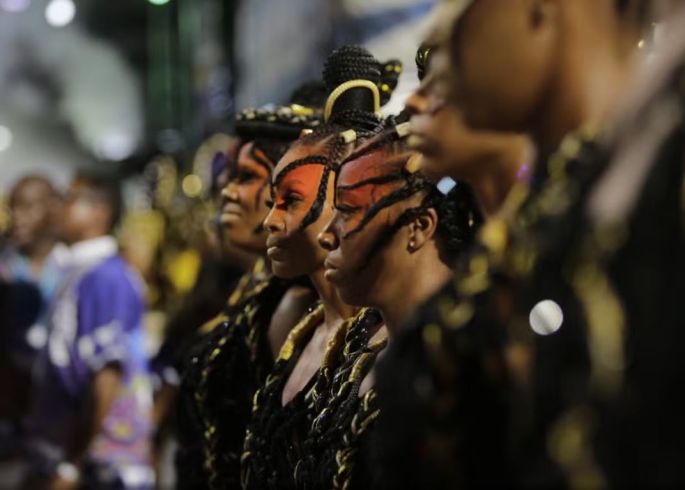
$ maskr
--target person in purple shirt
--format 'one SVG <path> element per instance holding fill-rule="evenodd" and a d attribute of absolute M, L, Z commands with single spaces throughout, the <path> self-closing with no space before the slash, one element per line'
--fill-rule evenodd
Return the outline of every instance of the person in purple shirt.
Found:
<path fill-rule="evenodd" d="M 148 363 L 143 347 L 142 319 L 144 308 L 140 283 L 119 254 L 116 241 L 110 234 L 119 217 L 121 204 L 118 188 L 107 179 L 93 175 L 80 174 L 72 183 L 65 198 L 63 233 L 70 255 L 64 278 L 48 311 L 49 337 L 36 366 L 33 403 L 27 422 L 28 433 L 27 448 L 32 472 L 24 488 L 57 490 L 76 489 L 147 489 L 154 487 L 154 475 L 150 460 L 150 443 L 152 398 Z"/>

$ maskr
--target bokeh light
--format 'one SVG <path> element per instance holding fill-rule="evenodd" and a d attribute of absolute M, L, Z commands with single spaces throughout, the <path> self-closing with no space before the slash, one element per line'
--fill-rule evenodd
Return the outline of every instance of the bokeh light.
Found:
<path fill-rule="evenodd" d="M 49 24 L 55 27 L 63 27 L 71 23 L 76 14 L 76 7 L 73 0 L 52 0 L 47 6 L 45 12 L 45 18 Z"/>
<path fill-rule="evenodd" d="M 21 12 L 27 9 L 31 5 L 31 0 L 0 0 L 0 9 L 10 12 L 16 13 L 17 12 Z"/>
<path fill-rule="evenodd" d="M 545 336 L 553 334 L 559 330 L 563 323 L 564 317 L 562 308 L 554 300 L 543 300 L 536 304 L 531 310 L 529 318 L 530 326 L 535 333 Z"/>
<path fill-rule="evenodd" d="M 13 138 L 12 132 L 7 127 L 0 125 L 0 152 L 6 151 L 11 147 Z"/>

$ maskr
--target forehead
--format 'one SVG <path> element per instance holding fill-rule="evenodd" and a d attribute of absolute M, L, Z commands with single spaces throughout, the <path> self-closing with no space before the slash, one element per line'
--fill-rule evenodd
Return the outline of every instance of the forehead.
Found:
<path fill-rule="evenodd" d="M 288 168 L 291 163 L 311 156 L 320 155 L 324 155 L 324 142 L 319 143 L 303 145 L 305 144 L 297 144 L 289 149 L 277 164 L 273 173 L 273 180 L 275 181 L 282 172 Z M 321 165 L 313 165 L 313 167 L 321 167 Z"/>
<path fill-rule="evenodd" d="M 11 204 L 18 200 L 25 201 L 36 201 L 48 196 L 48 195 L 52 193 L 48 183 L 38 180 L 27 180 L 17 185 L 10 195 L 10 204 Z"/>
<path fill-rule="evenodd" d="M 386 149 L 380 149 L 344 164 L 339 171 L 338 186 L 346 186 L 353 185 L 361 181 L 394 173 L 399 172 L 404 168 L 409 153 L 401 154 L 392 154 Z"/>

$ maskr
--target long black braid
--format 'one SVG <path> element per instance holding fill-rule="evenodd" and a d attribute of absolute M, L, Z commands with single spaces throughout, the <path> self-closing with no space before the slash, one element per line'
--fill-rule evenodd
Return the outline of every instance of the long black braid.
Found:
<path fill-rule="evenodd" d="M 178 409 L 179 435 L 182 445 L 177 458 L 179 488 L 223 488 L 239 486 L 239 460 L 246 425 L 250 415 L 253 391 L 261 384 L 274 363 L 267 341 L 267 332 L 272 314 L 286 292 L 298 282 L 285 281 L 271 277 L 258 279 L 261 273 L 255 270 L 248 273 L 232 296 L 226 312 L 206 329 L 191 350 L 183 375 Z M 302 105 L 272 109 L 247 109 L 236 116 L 236 131 L 243 145 L 252 142 L 251 157 L 271 174 L 274 166 L 302 130 L 317 127 L 321 119 Z M 257 203 L 269 182 L 268 178 L 258 192 Z"/>
<path fill-rule="evenodd" d="M 293 469 L 301 456 L 302 438 L 306 436 L 314 410 L 310 407 L 318 400 L 327 398 L 326 388 L 332 380 L 317 374 L 303 390 L 284 408 L 281 403 L 283 387 L 315 328 L 324 319 L 320 307 L 303 320 L 302 324 L 292 331 L 270 376 L 255 396 L 252 419 L 247 432 L 241 466 L 243 489 L 294 488 Z M 302 229 L 319 219 L 326 201 L 329 176 L 365 135 L 369 135 L 379 124 L 372 97 L 365 94 L 366 88 L 354 88 L 341 94 L 334 105 L 329 121 L 301 138 L 294 145 L 317 146 L 317 153 L 291 163 L 273 179 L 273 186 L 277 187 L 286 174 L 304 165 L 322 165 L 324 169 L 315 201 L 301 224 Z M 324 76 L 327 85 L 331 91 L 349 80 L 370 80 L 377 85 L 381 82 L 381 66 L 364 48 L 344 47 L 332 54 L 326 65 Z M 345 335 L 352 321 L 348 319 L 339 329 L 329 345 L 324 358 L 323 371 L 328 373 L 339 364 L 345 343 Z M 355 131 L 354 138 L 346 138 L 342 133 L 351 130 Z"/>
<path fill-rule="evenodd" d="M 299 139 L 293 146 L 323 145 L 322 155 L 312 156 L 290 165 L 279 174 L 272 184 L 276 187 L 288 173 L 305 164 L 322 164 L 325 168 L 319 186 L 316 199 L 300 226 L 302 230 L 318 220 L 325 204 L 328 180 L 331 172 L 335 170 L 340 161 L 364 138 L 371 136 L 378 128 L 380 120 L 376 113 L 371 92 L 366 88 L 351 88 L 340 95 L 336 100 L 329 120 L 309 134 Z M 344 83 L 354 80 L 367 80 L 378 86 L 381 97 L 381 103 L 388 100 L 397 84 L 398 77 L 401 72 L 401 62 L 393 60 L 381 65 L 366 49 L 358 46 L 344 46 L 330 54 L 323 71 L 323 76 L 326 87 L 331 92 Z M 356 133 L 352 143 L 345 139 L 341 134 L 352 129 Z"/>
<path fill-rule="evenodd" d="M 333 369 L 325 366 L 318 373 L 317 391 L 319 395 L 312 406 L 316 415 L 312 420 L 310 432 L 302 445 L 303 453 L 296 467 L 295 478 L 297 488 L 311 489 L 318 488 L 346 489 L 361 488 L 384 488 L 383 476 L 362 457 L 367 448 L 375 444 L 375 425 L 380 412 L 376 391 L 372 388 L 360 398 L 360 389 L 363 381 L 375 364 L 378 355 L 387 343 L 383 340 L 370 345 L 369 341 L 383 321 L 376 310 L 363 310 L 357 317 L 348 332 L 341 363 Z M 406 167 L 409 158 L 401 136 L 393 129 L 385 128 L 347 159 L 344 164 L 383 149 L 390 150 L 379 154 L 389 159 L 390 173 L 349 185 L 348 188 L 396 182 L 402 186 L 380 200 L 368 211 L 361 224 L 350 233 L 361 231 L 382 209 L 420 193 L 424 195 L 420 205 L 406 210 L 383 237 L 377 246 L 382 247 L 386 239 L 429 207 L 435 208 L 441 222 L 438 232 L 450 253 L 459 253 L 471 238 L 476 227 L 475 204 L 467 186 L 456 186 L 446 195 L 418 172 Z M 455 235 L 454 239 L 443 237 L 445 233 Z M 369 255 L 375 255 L 375 247 Z"/>
<path fill-rule="evenodd" d="M 369 346 L 369 340 L 382 324 L 382 318 L 379 312 L 373 309 L 363 309 L 355 317 L 347 332 L 339 366 L 323 366 L 318 375 L 316 387 L 318 396 L 311 407 L 316 415 L 312 421 L 309 433 L 303 444 L 303 453 L 296 467 L 295 478 L 298 488 L 346 488 L 356 464 L 356 442 L 362 431 L 356 430 L 352 432 L 353 422 L 360 412 L 360 405 L 362 401 L 359 397 L 360 386 L 372 367 L 377 355 L 385 346 L 385 340 Z"/>
<path fill-rule="evenodd" d="M 386 157 L 389 165 L 393 169 L 387 174 L 356 183 L 347 188 L 352 188 L 370 184 L 380 184 L 394 182 L 403 183 L 400 187 L 380 199 L 370 207 L 358 225 L 352 230 L 348 231 L 343 238 L 348 238 L 360 232 L 384 209 L 418 194 L 425 194 L 420 205 L 406 210 L 402 214 L 372 249 L 369 259 L 383 246 L 396 231 L 430 208 L 435 209 L 438 215 L 437 237 L 448 259 L 452 260 L 474 241 L 475 233 L 484 220 L 469 185 L 463 182 L 455 183 L 454 187 L 446 194 L 440 191 L 435 183 L 423 176 L 422 172 L 406 168 L 405 164 L 413 157 L 408 151 L 403 136 L 398 133 L 397 127 L 386 125 L 380 132 L 347 158 L 342 165 L 355 161 L 367 155 L 385 150 L 381 155 Z"/>

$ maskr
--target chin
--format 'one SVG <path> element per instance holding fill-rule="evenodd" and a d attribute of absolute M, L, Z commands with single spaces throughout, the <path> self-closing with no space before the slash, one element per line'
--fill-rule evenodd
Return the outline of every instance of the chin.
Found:
<path fill-rule="evenodd" d="M 370 302 L 368 296 L 363 289 L 364 288 L 357 287 L 353 284 L 346 284 L 341 287 L 336 285 L 340 298 L 347 304 L 351 306 L 357 306 L 359 307 L 370 306 Z"/>
<path fill-rule="evenodd" d="M 294 270 L 288 263 L 284 262 L 274 261 L 272 259 L 271 265 L 272 271 L 275 276 L 284 279 L 293 279 L 306 274 L 299 271 Z"/>

